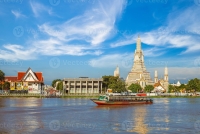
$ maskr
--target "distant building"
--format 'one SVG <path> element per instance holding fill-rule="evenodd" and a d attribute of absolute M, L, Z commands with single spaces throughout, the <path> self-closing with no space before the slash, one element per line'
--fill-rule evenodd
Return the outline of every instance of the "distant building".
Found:
<path fill-rule="evenodd" d="M 170 84 L 173 86 L 177 86 L 177 87 L 181 86 L 181 85 L 180 81 L 177 81 L 177 83 Z"/>
<path fill-rule="evenodd" d="M 155 85 L 154 83 L 154 91 L 163 92 L 168 92 L 169 81 L 168 78 L 168 68 L 166 67 L 164 71 L 164 78 L 162 79 L 158 79 L 158 75 L 157 70 L 155 70 L 155 74 L 154 81 Z"/>
<path fill-rule="evenodd" d="M 17 76 L 5 76 L 5 81 L 10 82 L 10 90 L 11 94 L 13 92 L 17 93 L 18 92 L 37 93 L 41 93 L 42 87 L 43 89 L 44 81 L 44 80 L 42 72 L 34 72 L 30 69 L 32 68 L 27 68 L 29 69 L 25 72 L 18 72 Z"/>
<path fill-rule="evenodd" d="M 114 76 L 116 77 L 120 77 L 119 69 L 118 65 L 114 71 Z"/>
<path fill-rule="evenodd" d="M 102 93 L 102 85 L 103 79 L 101 78 L 92 78 L 84 77 L 80 77 L 78 78 L 64 78 L 63 81 L 63 87 L 67 94 L 68 93 L 80 93 L 89 94 L 98 93 Z"/>
<path fill-rule="evenodd" d="M 151 79 L 150 74 L 146 69 L 145 65 L 144 64 L 144 57 L 143 52 L 141 48 L 141 42 L 140 37 L 138 37 L 137 42 L 136 48 L 134 56 L 134 61 L 133 66 L 126 79 L 126 82 L 129 87 L 132 83 L 136 83 L 140 84 L 140 86 L 144 89 L 145 86 L 148 85 L 153 85 L 154 83 Z"/>
<path fill-rule="evenodd" d="M 125 82 L 124 78 L 122 77 L 120 77 L 119 67 L 117 66 L 115 70 L 114 71 L 114 77 L 119 77 L 120 80 L 124 82 Z"/>

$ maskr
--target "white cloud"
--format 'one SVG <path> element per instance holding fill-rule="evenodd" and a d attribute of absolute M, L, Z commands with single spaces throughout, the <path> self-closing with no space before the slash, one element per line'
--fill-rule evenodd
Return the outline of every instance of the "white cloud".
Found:
<path fill-rule="evenodd" d="M 28 49 L 23 47 L 23 46 L 15 44 L 5 44 L 7 45 L 3 45 L 4 49 L 0 50 L 0 59 L 8 60 L 12 61 L 25 60 L 35 59 L 37 58 L 37 54 L 33 52 L 35 52 L 35 49 L 33 48 Z"/>
<path fill-rule="evenodd" d="M 90 65 L 90 66 L 100 68 L 112 68 L 117 66 L 118 65 L 119 67 L 126 68 L 130 68 L 132 66 L 133 62 L 133 54 L 129 53 L 124 53 L 126 54 L 111 54 L 105 55 L 95 58 L 94 58 L 89 61 Z"/>
<path fill-rule="evenodd" d="M 15 10 L 11 10 L 11 12 L 18 20 L 18 18 L 22 18 L 26 17 L 26 16 L 22 14 L 20 10 L 19 11 Z"/>
<path fill-rule="evenodd" d="M 51 39 L 46 40 L 42 40 L 34 42 L 34 48 L 35 48 L 41 52 L 41 55 L 72 55 L 76 56 L 87 55 L 99 55 L 103 53 L 103 52 L 95 48 L 84 46 L 86 45 L 81 45 L 75 44 L 77 45 L 62 44 L 64 43 L 60 41 L 55 39 L 49 38 Z"/>
<path fill-rule="evenodd" d="M 117 66 L 118 65 L 122 68 L 126 69 L 124 70 L 130 69 L 133 65 L 134 52 L 132 53 L 125 53 L 119 54 L 121 53 L 109 54 L 100 56 L 96 58 L 94 58 L 89 61 L 90 65 L 90 66 L 98 68 L 110 68 L 110 67 L 112 68 Z M 144 51 L 144 57 L 153 57 L 158 56 L 162 53 L 159 53 L 160 49 L 154 48 L 156 49 L 148 50 Z M 150 62 L 152 62 L 151 60 Z M 154 60 L 153 62 L 155 62 Z"/>
<path fill-rule="evenodd" d="M 83 41 L 94 46 L 96 46 L 100 44 L 110 37 L 111 35 L 110 36 L 111 31 L 115 28 L 115 22 L 118 16 L 122 12 L 124 5 L 124 1 L 114 1 L 116 2 L 110 1 L 104 1 L 104 3 L 100 0 L 98 5 L 97 3 L 97 6 L 93 7 L 85 12 L 83 15 L 77 16 L 61 24 L 55 25 L 51 25 L 50 23 L 46 23 L 42 25 L 38 26 L 40 30 L 47 34 L 48 36 L 53 37 L 59 40 L 66 41 L 64 42 L 69 41 L 76 40 Z"/>
<path fill-rule="evenodd" d="M 117 18 L 121 13 L 123 9 L 124 5 L 124 1 L 116 1 L 113 5 L 113 1 L 99 1 L 99 4 L 91 8 L 86 11 L 81 15 L 75 17 L 60 24 L 54 25 L 50 23 L 45 23 L 38 26 L 39 31 L 41 31 L 48 39 L 36 39 L 33 44 L 35 48 L 42 50 L 42 55 L 78 55 L 76 56 L 85 55 L 99 55 L 104 53 L 100 50 L 102 46 L 100 46 L 103 42 L 111 36 L 109 32 L 115 28 L 115 22 Z M 41 6 L 36 6 L 39 7 Z"/>
<path fill-rule="evenodd" d="M 200 29 L 199 24 L 200 20 L 199 16 L 200 8 L 196 6 L 192 6 L 183 11 L 181 9 L 178 13 L 174 14 L 169 14 L 166 26 L 162 26 L 158 28 L 148 32 L 141 33 L 140 36 L 143 43 L 155 46 L 156 47 L 164 46 L 165 47 L 169 47 L 182 48 L 184 47 L 188 49 L 180 54 L 182 54 L 189 53 L 200 50 L 200 39 L 199 37 L 200 33 Z M 117 47 L 132 44 L 136 42 L 136 39 L 137 35 L 135 34 L 130 36 L 130 35 L 126 38 L 122 40 L 122 39 L 112 44 L 111 43 L 111 47 Z"/>
<path fill-rule="evenodd" d="M 156 57 L 161 55 L 165 53 L 164 49 L 158 48 L 155 47 L 155 48 L 146 49 L 142 52 L 144 52 L 144 57 Z"/>
<path fill-rule="evenodd" d="M 35 17 L 39 17 L 40 16 L 42 12 L 46 12 L 50 15 L 51 15 L 55 14 L 52 12 L 52 8 L 47 7 L 43 5 L 40 3 L 34 1 L 30 1 L 30 5 Z"/>
<path fill-rule="evenodd" d="M 28 45 L 25 47 L 18 45 L 9 44 L 11 45 L 4 45 L 4 49 L 0 50 L 4 54 L 8 57 L 2 56 L 0 58 L 3 59 L 9 59 L 9 58 L 17 60 L 23 60 L 34 59 L 42 55 L 52 55 L 56 56 L 63 55 L 72 55 L 76 56 L 87 55 L 100 55 L 103 53 L 101 44 L 110 37 L 111 30 L 115 29 L 115 22 L 117 18 L 121 13 L 125 5 L 125 0 L 115 1 L 108 1 L 99 1 L 99 3 L 87 9 L 82 15 L 76 16 L 64 22 L 53 24 L 50 22 L 46 22 L 38 26 L 38 30 L 33 31 L 40 31 L 34 34 L 34 40 L 28 40 Z M 34 1 L 30 1 L 30 5 L 35 17 L 40 17 L 44 11 L 50 15 L 54 15 L 52 8 L 49 8 L 39 3 Z M 21 13 L 13 11 L 16 17 L 20 17 Z M 32 56 L 33 54 L 38 56 Z"/>
<path fill-rule="evenodd" d="M 30 60 L 37 59 L 39 56 L 44 55 L 51 56 L 66 55 L 80 56 L 85 55 L 101 55 L 103 52 L 101 50 L 89 48 L 84 46 L 80 46 L 76 45 L 72 46 L 63 45 L 59 45 L 59 44 L 60 43 L 55 40 L 49 39 L 51 40 L 45 41 L 47 40 L 38 42 L 35 44 L 33 43 L 34 44 L 29 47 L 26 47 L 26 48 L 20 45 L 13 44 L 9 44 L 3 45 L 3 48 L 5 49 L 0 49 L 0 59 L 13 61 L 26 60 Z M 37 43 L 40 43 L 39 46 Z"/>
<path fill-rule="evenodd" d="M 133 36 L 125 36 L 126 39 L 122 39 L 116 42 L 111 44 L 110 46 L 113 48 L 121 46 L 129 45 L 137 42 L 136 41 L 137 36 L 135 35 Z"/>

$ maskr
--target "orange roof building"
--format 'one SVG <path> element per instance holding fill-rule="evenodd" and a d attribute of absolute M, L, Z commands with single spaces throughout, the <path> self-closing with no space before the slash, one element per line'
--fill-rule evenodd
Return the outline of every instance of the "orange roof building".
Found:
<path fill-rule="evenodd" d="M 5 76 L 5 81 L 10 82 L 10 90 L 28 90 L 29 93 L 41 93 L 41 90 L 44 84 L 44 80 L 42 72 L 34 72 L 30 69 L 32 68 L 27 68 L 29 69 L 25 72 L 19 72 L 18 71 L 17 76 Z"/>

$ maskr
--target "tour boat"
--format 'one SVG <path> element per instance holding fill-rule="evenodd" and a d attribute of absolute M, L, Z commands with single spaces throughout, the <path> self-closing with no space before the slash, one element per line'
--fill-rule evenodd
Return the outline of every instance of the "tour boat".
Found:
<path fill-rule="evenodd" d="M 102 95 L 97 99 L 91 99 L 92 101 L 98 105 L 127 105 L 142 104 L 152 104 L 153 102 L 153 100 L 145 96 L 141 96 L 125 95 L 117 95 L 113 96 L 109 95 Z"/>

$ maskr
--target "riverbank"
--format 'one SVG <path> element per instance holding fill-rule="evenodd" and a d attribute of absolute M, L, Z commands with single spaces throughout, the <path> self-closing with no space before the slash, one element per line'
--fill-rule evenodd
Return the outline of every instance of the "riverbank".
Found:
<path fill-rule="evenodd" d="M 4 94 L 2 95 L 1 93 L 0 98 L 14 98 L 12 97 L 17 98 L 34 98 L 32 97 L 37 98 L 89 98 L 89 99 L 93 98 L 97 98 L 102 94 L 69 94 L 61 96 L 46 96 L 38 94 Z M 156 96 L 149 96 L 147 97 L 154 98 L 200 98 L 200 96 L 176 96 L 178 95 L 174 96 L 175 95 L 163 96 L 164 95 L 161 96 L 157 95 L 159 96 L 154 95 Z"/>
<path fill-rule="evenodd" d="M 102 94 L 71 94 L 56 96 L 48 96 L 37 94 L 0 94 L 0 98 L 11 98 L 9 97 L 14 98 L 12 97 L 19 98 L 30 98 L 28 97 L 33 98 L 31 97 L 40 98 L 97 98 Z"/>

